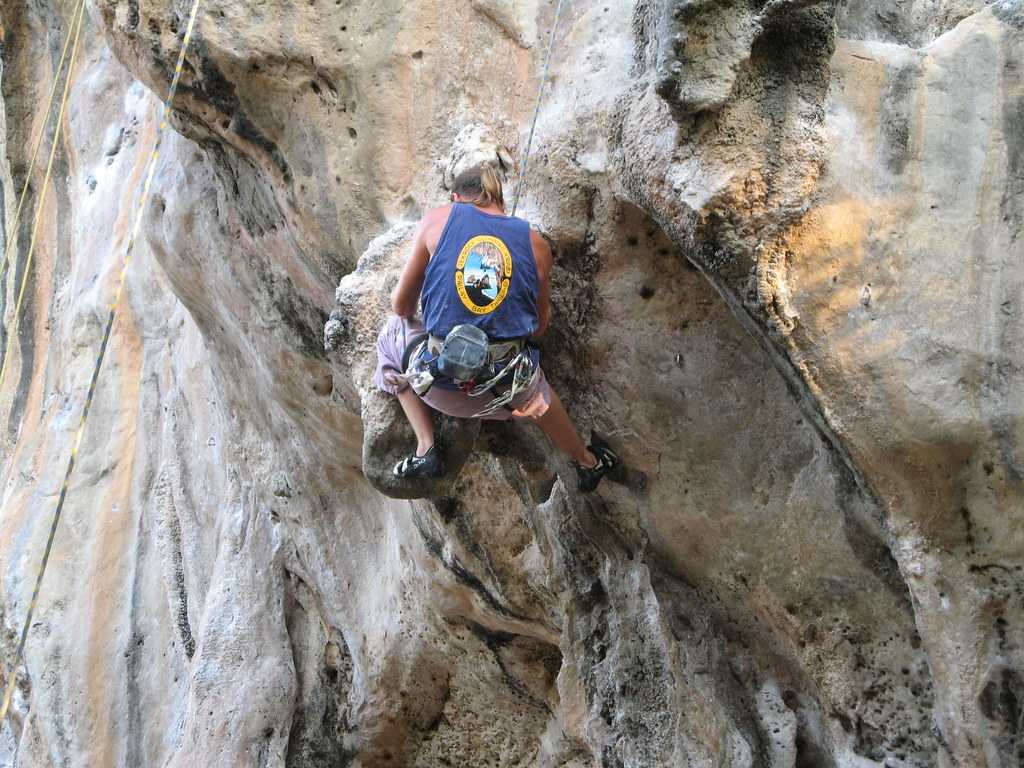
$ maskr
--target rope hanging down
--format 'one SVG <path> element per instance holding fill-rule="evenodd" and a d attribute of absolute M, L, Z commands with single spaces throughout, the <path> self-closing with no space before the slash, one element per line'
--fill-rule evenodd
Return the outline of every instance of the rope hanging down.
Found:
<path fill-rule="evenodd" d="M 32 229 L 29 248 L 26 256 L 21 280 L 2 361 L 0 365 L 0 390 L 3 385 L 17 332 L 21 310 L 29 278 L 40 225 L 45 207 L 44 203 L 48 191 L 57 149 L 60 143 L 64 114 L 70 91 L 70 86 L 80 47 L 80 34 L 84 23 L 85 0 L 81 0 L 75 12 L 65 45 L 65 55 L 67 50 L 67 42 L 74 38 L 72 52 L 57 116 L 52 144 L 40 193 Z M 17 238 L 17 228 L 29 181 L 45 128 L 45 121 L 38 138 L 17 210 L 5 254 L 4 267 L 12 244 Z M 52 97 L 56 88 L 64 58 L 63 53 L 47 107 L 47 114 L 52 106 Z"/>
<path fill-rule="evenodd" d="M 179 55 L 167 97 L 163 103 L 160 121 L 133 227 L 124 252 L 117 289 L 110 310 L 74 441 L 57 504 L 53 516 L 48 538 L 18 645 L 14 662 L 7 676 L 4 698 L 0 708 L 0 724 L 6 719 L 14 689 L 17 670 L 22 661 L 28 633 L 37 604 L 41 586 L 49 559 L 78 453 L 97 386 L 99 376 L 108 346 L 114 321 L 124 288 L 126 276 L 134 245 L 138 235 L 155 172 L 162 140 L 167 124 L 167 116 L 176 91 L 195 24 L 201 0 L 193 0 Z"/>
<path fill-rule="evenodd" d="M 55 96 L 71 42 L 76 30 L 75 17 L 73 14 L 72 23 L 68 29 L 49 93 L 42 121 L 32 149 L 31 158 L 28 164 L 25 179 L 13 219 L 8 231 L 16 235 L 8 238 L 4 253 L 3 260 L 0 264 L 0 274 L 6 268 L 14 245 L 17 241 L 16 234 L 18 230 L 22 211 L 30 184 L 31 174 L 35 167 L 45 134 L 45 130 L 50 118 Z M 82 0 L 76 13 L 80 13 L 86 2 Z M 59 120 L 54 138 L 55 143 L 60 127 Z M 69 73 L 74 66 L 73 59 Z"/>
<path fill-rule="evenodd" d="M 530 131 L 514 199 L 511 216 L 515 216 L 524 188 L 527 172 L 527 167 L 530 155 L 536 127 L 538 120 L 545 86 L 548 78 L 550 65 L 563 2 L 563 0 L 558 0 L 549 40 L 547 52 Z"/>

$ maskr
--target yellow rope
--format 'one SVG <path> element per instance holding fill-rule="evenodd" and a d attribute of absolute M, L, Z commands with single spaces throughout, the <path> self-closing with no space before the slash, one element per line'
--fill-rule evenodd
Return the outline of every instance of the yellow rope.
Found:
<path fill-rule="evenodd" d="M 27 285 L 37 241 L 38 232 L 44 211 L 44 203 L 48 189 L 57 150 L 59 146 L 64 114 L 69 94 L 79 47 L 85 5 L 84 0 L 79 6 L 73 22 L 74 32 L 74 42 L 70 61 L 56 122 L 52 144 L 42 186 L 38 197 L 36 214 L 32 230 L 30 244 L 24 265 L 22 278 L 14 311 L 8 331 L 8 338 L 2 362 L 0 362 L 0 391 L 2 389 L 17 332 L 19 317 Z"/>
<path fill-rule="evenodd" d="M 147 174 L 132 231 L 126 246 L 114 300 L 110 308 L 99 351 L 96 358 L 88 391 L 74 440 L 57 504 L 52 519 L 48 538 L 21 633 L 14 663 L 8 673 L 3 701 L 0 705 L 0 725 L 4 721 L 8 713 L 15 686 L 17 668 L 22 662 L 29 629 L 38 603 L 39 594 L 52 549 L 59 522 L 96 390 L 99 376 L 108 346 L 114 321 L 123 291 L 128 267 L 135 242 L 141 227 L 141 223 L 154 177 L 163 135 L 167 126 L 167 116 L 176 91 L 195 24 L 201 0 L 193 0 L 192 6 L 177 63 L 166 101 L 164 103 Z"/>
<path fill-rule="evenodd" d="M 8 238 L 2 262 L 0 266 L 0 274 L 2 274 L 8 263 L 13 246 L 17 240 L 17 233 L 24 204 L 30 184 L 31 176 L 36 164 L 52 109 L 53 102 L 72 38 L 73 33 L 76 27 L 73 16 L 72 23 L 69 27 L 48 97 L 41 126 L 36 137 L 22 190 L 12 223 L 8 230 Z M 86 2 L 82 0 L 76 13 L 80 13 Z"/>

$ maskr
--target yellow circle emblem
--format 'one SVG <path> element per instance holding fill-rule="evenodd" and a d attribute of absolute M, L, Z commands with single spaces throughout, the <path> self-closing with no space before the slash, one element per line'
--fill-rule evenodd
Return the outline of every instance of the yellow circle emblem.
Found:
<path fill-rule="evenodd" d="M 504 300 L 508 292 L 512 275 L 513 261 L 508 248 L 501 239 L 491 236 L 478 236 L 469 240 L 462 250 L 456 264 L 455 281 L 458 294 L 464 306 L 475 314 L 481 315 L 493 312 Z"/>

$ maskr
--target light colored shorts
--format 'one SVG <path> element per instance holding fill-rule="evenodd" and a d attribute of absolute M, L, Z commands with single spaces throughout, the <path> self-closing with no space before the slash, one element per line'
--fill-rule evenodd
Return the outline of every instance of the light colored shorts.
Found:
<path fill-rule="evenodd" d="M 378 337 L 377 347 L 378 361 L 374 376 L 374 383 L 377 388 L 394 396 L 408 387 L 407 383 L 393 378 L 403 373 L 403 356 L 409 343 L 427 333 L 418 318 L 406 320 L 393 315 L 388 317 Z M 474 398 L 460 391 L 443 389 L 435 384 L 421 399 L 433 409 L 454 417 L 470 418 L 487 406 L 495 397 L 489 393 Z M 522 409 L 540 393 L 549 405 L 551 401 L 551 389 L 541 369 L 533 385 L 510 402 L 511 409 Z M 492 420 L 507 420 L 514 417 L 512 411 L 507 408 L 500 408 L 496 413 L 480 418 Z"/>

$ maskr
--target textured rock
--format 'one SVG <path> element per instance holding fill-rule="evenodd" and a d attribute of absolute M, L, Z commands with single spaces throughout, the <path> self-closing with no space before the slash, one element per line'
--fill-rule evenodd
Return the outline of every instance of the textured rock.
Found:
<path fill-rule="evenodd" d="M 443 423 L 454 471 L 431 489 L 393 487 L 386 471 L 412 441 L 395 402 L 372 390 L 373 344 L 414 222 L 465 165 L 487 159 L 513 175 L 529 125 L 553 2 L 204 2 L 120 316 L 41 599 L 12 716 L 0 729 L 0 765 L 419 766 L 893 766 L 1015 766 L 1022 760 L 1022 383 L 1022 13 L 1019 1 L 725 3 L 691 0 L 566 5 L 522 210 L 554 245 L 553 325 L 543 347 L 545 369 L 578 423 L 610 437 L 629 467 L 592 497 L 573 492 L 571 469 L 532 425 Z M 186 8 L 163 0 L 95 0 L 90 16 L 30 291 L 4 390 L 3 514 L 0 518 L 0 658 L 12 658 L 154 133 L 158 95 L 165 92 Z M 10 233 L 13 209 L 71 9 L 2 2 L 3 235 L 19 238 L 19 258 L 3 276 L 3 336 L 7 337 L 30 224 Z M 32 172 L 34 212 L 42 172 Z"/>

